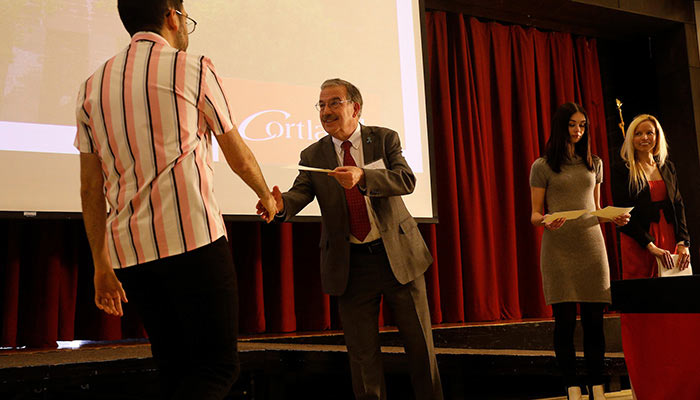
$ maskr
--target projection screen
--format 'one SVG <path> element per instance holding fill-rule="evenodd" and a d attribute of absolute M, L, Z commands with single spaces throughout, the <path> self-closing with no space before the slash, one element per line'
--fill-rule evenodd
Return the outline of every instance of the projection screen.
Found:
<path fill-rule="evenodd" d="M 313 106 L 318 100 L 319 86 L 325 79 L 338 77 L 354 82 L 364 96 L 363 124 L 389 127 L 399 132 L 405 156 L 417 176 L 416 192 L 403 198 L 414 217 L 434 218 L 427 130 L 422 59 L 419 0 L 362 0 L 353 2 L 272 0 L 187 0 L 184 8 L 199 23 L 191 37 L 188 52 L 210 56 L 223 79 L 240 133 L 257 157 L 269 185 L 278 185 L 283 191 L 290 187 L 298 171 L 286 167 L 298 164 L 301 150 L 325 135 Z M 0 211 L 69 213 L 80 212 L 78 152 L 72 146 L 75 135 L 75 102 L 79 85 L 104 62 L 127 45 L 130 40 L 118 17 L 115 0 L 80 0 L 44 1 L 16 0 L 5 4 L 0 31 L 0 80 L 3 92 L 0 106 Z M 255 215 L 256 197 L 228 167 L 219 149 L 214 147 L 215 193 L 224 215 Z M 319 209 L 314 201 L 299 215 L 318 216 Z"/>

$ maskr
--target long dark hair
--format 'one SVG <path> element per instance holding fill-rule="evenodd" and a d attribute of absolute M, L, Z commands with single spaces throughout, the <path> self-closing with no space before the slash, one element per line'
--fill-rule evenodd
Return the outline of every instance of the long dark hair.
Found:
<path fill-rule="evenodd" d="M 582 158 L 588 170 L 593 171 L 593 160 L 590 149 L 589 132 L 589 121 L 587 113 L 581 105 L 571 102 L 567 102 L 558 107 L 552 119 L 551 132 L 545 148 L 546 161 L 550 168 L 557 173 L 561 172 L 561 164 L 568 158 L 567 147 L 570 139 L 569 128 L 569 123 L 570 119 L 575 113 L 579 112 L 583 114 L 585 118 L 585 129 L 581 138 L 574 146 L 574 150 L 575 154 Z"/>

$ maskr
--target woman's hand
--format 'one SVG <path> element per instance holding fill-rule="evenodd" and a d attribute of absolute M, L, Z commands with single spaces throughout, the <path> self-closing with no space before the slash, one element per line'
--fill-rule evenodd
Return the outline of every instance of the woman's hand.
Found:
<path fill-rule="evenodd" d="M 653 255 L 661 260 L 663 267 L 667 269 L 671 269 L 674 267 L 673 260 L 669 251 L 661 249 L 656 246 L 651 241 L 647 246 L 647 250 Z"/>
<path fill-rule="evenodd" d="M 544 223 L 545 220 L 548 215 L 545 215 L 542 220 L 542 225 L 548 230 L 553 231 L 558 229 L 565 223 L 566 219 L 567 218 L 558 218 L 549 223 Z"/>
<path fill-rule="evenodd" d="M 679 256 L 677 262 L 680 270 L 685 270 L 690 264 L 690 257 L 689 248 L 682 244 L 678 244 L 676 247 L 676 252 Z"/>
<path fill-rule="evenodd" d="M 632 216 L 628 213 L 624 213 L 612 218 L 612 222 L 616 225 L 618 226 L 622 226 L 626 225 L 629 221 L 631 217 Z"/>

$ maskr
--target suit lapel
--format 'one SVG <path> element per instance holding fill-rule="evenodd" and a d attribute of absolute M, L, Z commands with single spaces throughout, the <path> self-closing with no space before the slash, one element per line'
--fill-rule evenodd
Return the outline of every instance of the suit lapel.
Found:
<path fill-rule="evenodd" d="M 328 183 L 328 192 L 335 198 L 329 202 L 334 205 L 332 209 L 327 212 L 337 212 L 341 213 L 342 224 L 349 231 L 348 213 L 346 205 L 345 191 L 343 188 L 334 178 L 327 176 Z M 322 141 L 325 141 L 322 145 L 322 154 L 324 166 L 329 169 L 334 169 L 339 166 L 337 153 L 331 136 L 327 135 Z"/>
<path fill-rule="evenodd" d="M 332 138 L 329 134 L 323 139 L 322 148 L 322 152 L 324 159 L 324 167 L 330 169 L 334 169 L 339 166 L 337 156 Z"/>
<path fill-rule="evenodd" d="M 659 168 L 661 174 L 665 184 L 667 192 L 668 198 L 671 202 L 673 204 L 674 195 L 675 187 L 672 187 L 672 176 L 669 169 L 665 163 L 664 165 Z"/>
<path fill-rule="evenodd" d="M 376 137 L 373 133 L 368 127 L 361 125 L 361 143 L 363 150 L 364 166 L 376 160 L 376 155 L 375 149 L 377 145 L 376 141 Z"/>
<path fill-rule="evenodd" d="M 331 136 L 327 135 L 323 140 L 322 147 L 323 167 L 327 168 L 332 170 L 339 166 L 338 159 L 334 144 Z M 342 204 L 346 203 L 345 202 L 344 191 L 342 187 L 332 177 L 327 177 L 332 183 L 330 187 L 333 192 L 337 195 L 342 197 Z"/>

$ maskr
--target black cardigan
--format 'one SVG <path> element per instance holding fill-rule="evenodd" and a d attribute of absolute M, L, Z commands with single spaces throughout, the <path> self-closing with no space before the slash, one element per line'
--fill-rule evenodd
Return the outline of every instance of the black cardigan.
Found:
<path fill-rule="evenodd" d="M 659 209 L 663 209 L 668 222 L 673 224 L 676 242 L 689 241 L 689 237 L 684 210 L 684 204 L 679 190 L 675 166 L 671 161 L 666 160 L 665 165 L 658 167 L 667 189 L 667 199 L 662 202 L 652 202 L 648 184 L 636 195 L 631 194 L 629 188 L 629 168 L 621 161 L 615 164 L 612 169 L 612 191 L 614 204 L 619 207 L 634 207 L 631 213 L 631 219 L 627 225 L 618 227 L 619 231 L 628 235 L 644 248 L 655 239 L 648 233 L 650 224 L 659 220 Z"/>

